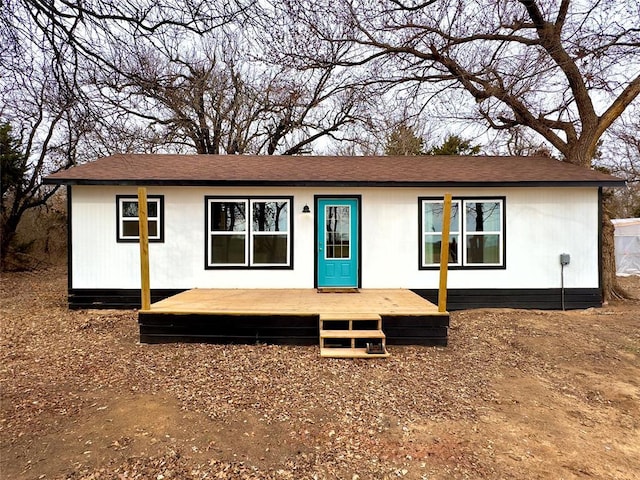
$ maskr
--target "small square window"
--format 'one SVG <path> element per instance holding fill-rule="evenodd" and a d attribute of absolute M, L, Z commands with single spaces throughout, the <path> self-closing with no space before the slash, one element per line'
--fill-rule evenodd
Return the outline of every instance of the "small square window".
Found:
<path fill-rule="evenodd" d="M 139 242 L 139 235 L 138 198 L 135 196 L 116 196 L 117 212 L 117 242 Z M 157 195 L 151 195 L 147 197 L 147 213 L 149 240 L 151 242 L 163 242 L 164 225 L 163 214 L 164 197 Z"/>

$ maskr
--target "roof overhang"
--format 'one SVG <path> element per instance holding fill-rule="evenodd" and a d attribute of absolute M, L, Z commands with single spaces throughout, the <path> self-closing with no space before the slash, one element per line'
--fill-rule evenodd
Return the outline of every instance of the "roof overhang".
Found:
<path fill-rule="evenodd" d="M 43 180 L 49 184 L 86 185 L 109 185 L 243 187 L 263 186 L 284 187 L 418 187 L 422 188 L 479 187 L 555 187 L 582 186 L 617 187 L 626 185 L 624 180 L 608 174 L 546 157 L 454 156 L 375 156 L 368 157 L 324 156 L 196 155 L 144 154 L 122 154 L 107 157 L 52 174 Z"/>
<path fill-rule="evenodd" d="M 85 179 L 65 179 L 45 178 L 42 182 L 46 184 L 70 185 L 135 186 L 168 186 L 213 187 L 368 187 L 441 188 L 448 187 L 453 188 L 506 187 L 626 187 L 626 180 L 604 181 L 534 181 L 478 182 L 444 182 L 440 181 L 432 182 L 427 181 L 421 182 L 367 181 L 280 181 L 236 180 L 230 181 L 218 180 L 214 181 L 198 180 L 174 180 L 124 179 L 105 180 Z"/>

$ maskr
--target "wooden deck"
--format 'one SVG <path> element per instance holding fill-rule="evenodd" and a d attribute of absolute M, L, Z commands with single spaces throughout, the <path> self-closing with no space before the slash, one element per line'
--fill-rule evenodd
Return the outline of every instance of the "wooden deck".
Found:
<path fill-rule="evenodd" d="M 409 290 L 397 289 L 364 289 L 354 293 L 320 293 L 314 289 L 192 289 L 152 304 L 149 310 L 141 310 L 138 317 L 141 341 L 151 343 L 181 341 L 251 343 L 259 342 L 274 343 L 317 344 L 319 337 L 319 317 L 323 314 L 345 314 L 345 318 L 360 315 L 375 314 L 381 317 L 388 344 L 399 344 L 446 345 L 449 320 L 448 312 L 441 313 L 436 306 Z"/>
<path fill-rule="evenodd" d="M 289 314 L 318 315 L 322 313 L 350 312 L 357 313 L 376 313 L 382 315 L 439 315 L 437 306 L 408 290 L 396 289 L 363 289 L 356 293 L 319 293 L 314 289 L 191 289 L 151 305 L 150 311 L 157 313 L 224 313 L 242 315 L 250 314 L 255 315 Z"/>

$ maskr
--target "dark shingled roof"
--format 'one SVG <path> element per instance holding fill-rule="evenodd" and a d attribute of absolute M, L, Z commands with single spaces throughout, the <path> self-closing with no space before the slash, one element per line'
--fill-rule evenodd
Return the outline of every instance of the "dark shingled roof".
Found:
<path fill-rule="evenodd" d="M 248 186 L 252 185 L 311 186 L 333 185 L 360 186 L 532 186 L 542 185 L 553 186 L 623 186 L 623 180 L 600 172 L 544 157 L 474 156 L 378 156 L 374 157 L 318 156 L 201 155 L 143 154 L 120 154 L 107 157 L 53 174 L 45 178 L 45 183 L 80 185 L 183 185 L 206 186 Z"/>

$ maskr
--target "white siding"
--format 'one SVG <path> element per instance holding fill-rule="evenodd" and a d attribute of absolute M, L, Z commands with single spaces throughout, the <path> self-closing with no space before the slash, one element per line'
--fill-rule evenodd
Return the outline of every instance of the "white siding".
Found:
<path fill-rule="evenodd" d="M 314 194 L 362 195 L 362 288 L 438 288 L 438 271 L 419 270 L 418 197 L 441 196 L 445 191 L 438 189 L 399 188 L 254 188 L 150 187 L 147 194 L 164 194 L 165 242 L 150 244 L 151 288 L 311 288 L 314 284 Z M 505 196 L 506 234 L 506 269 L 486 270 L 453 270 L 449 272 L 449 288 L 556 288 L 560 286 L 559 253 L 571 253 L 571 264 L 565 268 L 565 288 L 596 288 L 598 284 L 598 221 L 597 188 L 545 188 L 449 189 L 454 196 Z M 207 195 L 293 196 L 293 270 L 205 270 L 205 199 Z M 73 186 L 72 191 L 72 288 L 139 288 L 139 244 L 116 242 L 116 194 L 137 194 L 134 187 Z M 311 206 L 312 214 L 302 214 L 304 204 Z"/>

